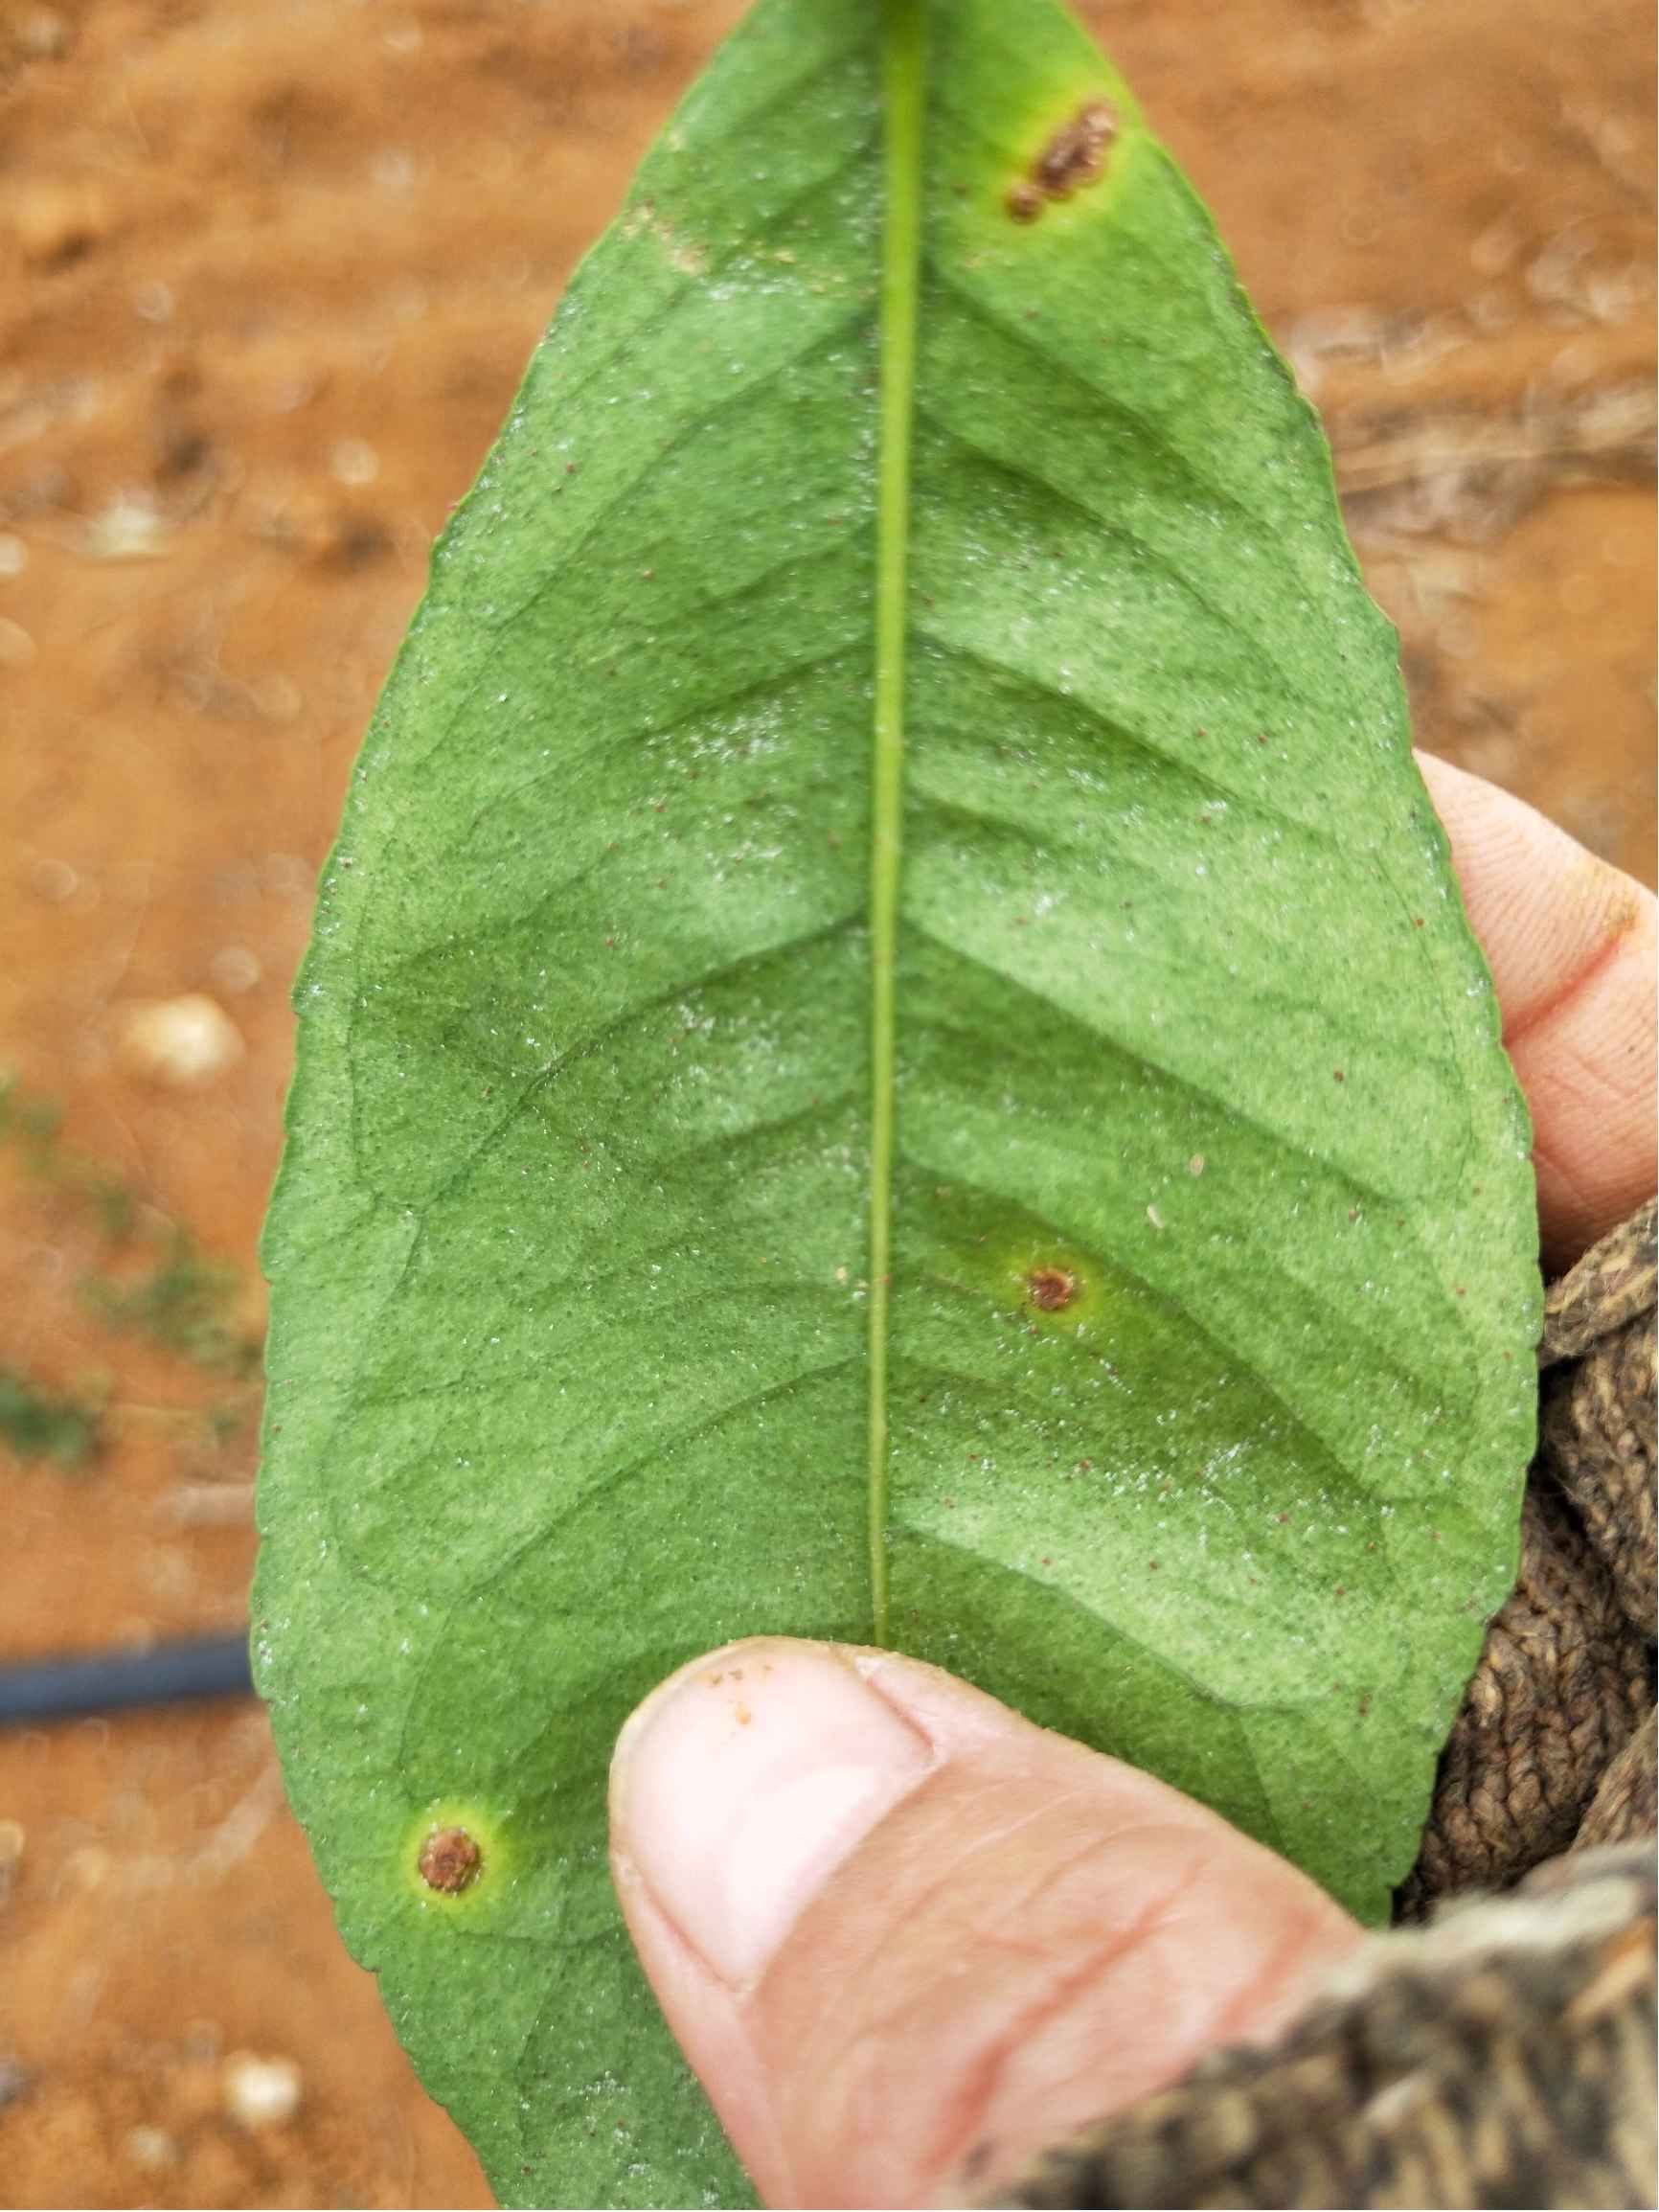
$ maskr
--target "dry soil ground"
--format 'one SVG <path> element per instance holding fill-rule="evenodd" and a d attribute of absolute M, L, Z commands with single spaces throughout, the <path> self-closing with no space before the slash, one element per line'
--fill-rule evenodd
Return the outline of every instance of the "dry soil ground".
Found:
<path fill-rule="evenodd" d="M 422 579 L 425 545 L 485 451 L 537 328 L 669 105 L 739 9 L 733 0 L 0 0 L 0 1047 L 32 1106 L 0 1144 L 0 1431 L 83 1454 L 91 1408 L 102 1447 L 76 1465 L 0 1449 L 0 1656 L 236 1625 L 251 1560 L 254 1386 L 242 1354 L 261 1316 L 254 1256 L 290 1055 L 286 991 L 356 739 Z M 1642 0 L 1094 0 L 1087 10 L 1216 211 L 1264 314 L 1329 419 L 1353 528 L 1375 590 L 1400 625 L 1422 741 L 1528 794 L 1594 846 L 1651 878 L 1651 27 Z M 364 1977 L 341 1952 L 254 1707 L 239 1704 L 0 1737 L 0 2202 L 31 2205 L 451 2204 L 488 2201 L 466 2147 L 413 2083 Z M 251 2127 L 226 2105 L 239 2050 L 294 2063 L 301 2095 L 291 2118 Z M 58 1104 L 65 1133 L 46 1141 L 34 1108 Z"/>

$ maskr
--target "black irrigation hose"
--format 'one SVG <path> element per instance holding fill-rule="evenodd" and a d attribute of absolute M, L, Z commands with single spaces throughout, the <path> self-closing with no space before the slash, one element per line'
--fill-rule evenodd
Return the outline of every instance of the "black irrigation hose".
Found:
<path fill-rule="evenodd" d="M 253 1692 L 246 1632 L 162 1645 L 141 1652 L 121 1652 L 0 1666 L 0 1727 L 74 1719 L 185 1699 L 247 1696 Z"/>

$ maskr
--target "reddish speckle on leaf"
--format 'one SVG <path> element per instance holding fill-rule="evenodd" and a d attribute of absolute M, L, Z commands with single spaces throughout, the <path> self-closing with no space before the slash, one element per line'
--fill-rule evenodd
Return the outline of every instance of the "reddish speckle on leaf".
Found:
<path fill-rule="evenodd" d="M 1098 99 L 1082 105 L 1071 121 L 1053 135 L 1033 168 L 1033 179 L 1050 198 L 1066 198 L 1080 185 L 1094 181 L 1102 172 L 1105 152 L 1118 133 L 1117 116 L 1108 103 Z"/>
<path fill-rule="evenodd" d="M 1077 1278 L 1068 1270 L 1055 1266 L 1042 1266 L 1030 1270 L 1026 1279 L 1028 1292 L 1033 1304 L 1041 1311 L 1050 1312 L 1061 1311 L 1071 1303 L 1077 1292 Z"/>
<path fill-rule="evenodd" d="M 478 1843 L 461 1826 L 434 1830 L 428 1836 L 418 1859 L 418 1870 L 428 1886 L 445 1895 L 455 1895 L 465 1890 L 478 1877 L 484 1859 Z"/>
<path fill-rule="evenodd" d="M 1036 220 L 1046 202 L 1068 199 L 1079 187 L 1095 182 L 1102 172 L 1106 154 L 1118 132 L 1118 119 L 1109 103 L 1096 99 L 1081 105 L 1070 121 L 1053 134 L 1023 178 L 1016 180 L 1006 194 L 1004 206 L 1011 218 L 1024 224 Z"/>

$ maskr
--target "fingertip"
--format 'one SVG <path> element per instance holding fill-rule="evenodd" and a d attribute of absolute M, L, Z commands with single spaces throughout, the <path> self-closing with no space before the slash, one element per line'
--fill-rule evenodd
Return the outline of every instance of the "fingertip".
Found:
<path fill-rule="evenodd" d="M 896 2205 L 929 2201 L 967 2152 L 980 2148 L 1000 2171 L 1088 2119 L 1173 2077 L 1213 2039 L 1266 2032 L 1293 2010 L 1310 1974 L 1358 1938 L 1352 1923 L 1305 1877 L 1163 1783 L 1042 1729 L 939 1670 L 890 1653 L 767 1639 L 728 1648 L 684 1670 L 646 1705 L 619 1746 L 614 1857 L 624 1911 L 662 2007 L 746 2165 L 770 2201 Z"/>
<path fill-rule="evenodd" d="M 1652 1192 L 1659 1168 L 1655 1132 L 1655 909 L 1653 896 L 1516 797 L 1431 755 L 1419 755 L 1420 764 L 1447 834 L 1469 922 L 1492 970 L 1506 1042 L 1533 1116 L 1543 1250 L 1552 1268 L 1569 1264 Z"/>

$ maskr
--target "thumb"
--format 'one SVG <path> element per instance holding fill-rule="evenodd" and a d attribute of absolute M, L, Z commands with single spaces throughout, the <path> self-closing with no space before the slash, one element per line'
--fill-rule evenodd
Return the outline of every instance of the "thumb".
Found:
<path fill-rule="evenodd" d="M 936 1669 L 879 1651 L 766 1639 L 731 1646 L 684 1669 L 648 1699 L 623 1730 L 612 1773 L 612 1869 L 630 1930 L 664 2012 L 761 2193 L 774 2205 L 911 2206 L 1007 2178 L 1035 2151 L 1177 2077 L 1211 2045 L 1270 2034 L 1294 2014 L 1314 1979 L 1359 1940 L 1359 1928 L 1304 1876 L 1165 1784 L 1046 1731 Z"/>

